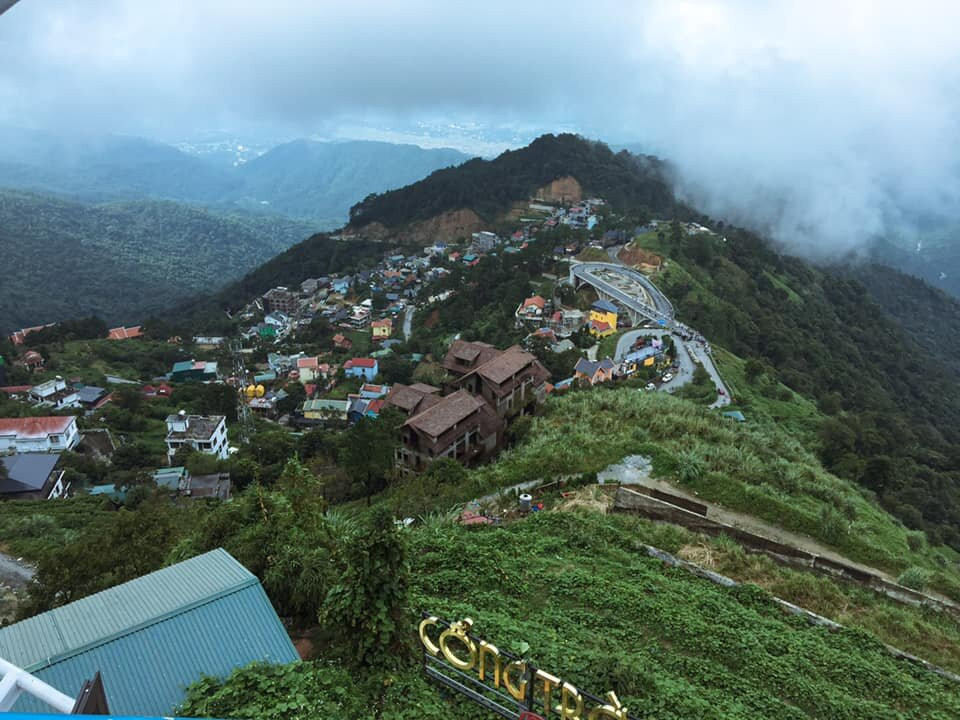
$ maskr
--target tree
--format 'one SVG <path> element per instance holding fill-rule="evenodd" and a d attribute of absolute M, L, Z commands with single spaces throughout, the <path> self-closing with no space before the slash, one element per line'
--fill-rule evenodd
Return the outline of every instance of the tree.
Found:
<path fill-rule="evenodd" d="M 379 506 L 372 514 L 368 524 L 354 541 L 344 548 L 346 562 L 338 580 L 331 588 L 325 600 L 321 620 L 330 631 L 339 635 L 350 649 L 354 661 L 361 666 L 396 666 L 401 661 L 410 624 L 406 616 L 408 569 L 405 548 L 389 510 Z"/>
<path fill-rule="evenodd" d="M 412 375 L 412 379 L 416 382 L 423 383 L 437 387 L 441 387 L 449 380 L 449 376 L 439 363 L 434 363 L 424 362 L 417 366 Z"/>
<path fill-rule="evenodd" d="M 388 407 L 377 419 L 364 417 L 341 437 L 341 445 L 338 459 L 353 482 L 361 486 L 369 504 L 372 494 L 386 485 L 387 477 L 394 468 L 394 455 L 398 442 L 397 431 L 403 419 L 399 412 Z"/>
<path fill-rule="evenodd" d="M 121 509 L 114 514 L 106 532 L 99 526 L 82 530 L 77 538 L 43 554 L 38 561 L 36 574 L 28 589 L 28 599 L 19 612 L 23 618 L 63 605 L 113 586 L 136 578 L 160 568 L 175 539 L 178 526 L 172 505 L 154 492 L 147 495 L 136 510 Z"/>

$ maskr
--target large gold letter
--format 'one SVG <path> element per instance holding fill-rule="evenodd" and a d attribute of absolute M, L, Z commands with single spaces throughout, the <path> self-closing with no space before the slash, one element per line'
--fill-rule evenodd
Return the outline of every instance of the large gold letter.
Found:
<path fill-rule="evenodd" d="M 612 718 L 615 720 L 628 720 L 626 708 L 622 707 L 619 700 L 614 692 L 611 691 L 607 693 L 608 704 L 594 708 L 589 712 L 588 720 L 598 720 L 602 717 Z"/>
<path fill-rule="evenodd" d="M 477 660 L 477 649 L 475 643 L 464 633 L 458 628 L 451 627 L 443 632 L 439 638 L 440 649 L 444 657 L 451 665 L 460 670 L 465 671 L 471 670 L 476 666 Z M 455 655 L 448 645 L 451 639 L 459 640 L 466 648 L 469 654 L 469 659 L 465 660 Z"/>
<path fill-rule="evenodd" d="M 482 681 L 486 680 L 486 672 L 487 668 L 486 661 L 487 656 L 491 656 L 494 660 L 493 681 L 494 687 L 499 687 L 501 683 L 501 659 L 499 651 L 497 647 L 484 641 L 480 641 L 479 646 L 479 666 L 478 677 Z"/>
<path fill-rule="evenodd" d="M 562 686 L 561 697 L 561 701 L 559 705 L 556 709 L 562 718 L 569 720 L 581 720 L 583 709 L 583 700 L 578 690 L 568 682 L 564 682 Z"/>
<path fill-rule="evenodd" d="M 517 700 L 521 701 L 525 699 L 527 684 L 527 666 L 525 661 L 519 660 L 508 664 L 504 670 L 503 675 L 504 684 L 509 693 Z M 510 675 L 511 669 L 518 671 L 520 675 L 520 680 L 519 684 L 515 686 L 511 681 Z"/>
<path fill-rule="evenodd" d="M 543 671 L 538 669 L 536 673 L 536 678 L 543 681 L 543 698 L 544 714 L 549 715 L 553 708 L 552 703 L 552 690 L 556 687 L 560 687 L 561 683 L 560 679 Z"/>
<path fill-rule="evenodd" d="M 440 648 L 432 642 L 427 634 L 427 628 L 431 626 L 436 626 L 438 621 L 438 617 L 432 616 L 423 620 L 422 620 L 419 626 L 419 637 L 426 650 L 432 655 L 436 656 L 439 652 Z"/>

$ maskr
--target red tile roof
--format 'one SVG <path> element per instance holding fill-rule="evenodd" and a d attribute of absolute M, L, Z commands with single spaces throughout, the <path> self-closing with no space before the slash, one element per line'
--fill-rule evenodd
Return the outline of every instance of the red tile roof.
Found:
<path fill-rule="evenodd" d="M 374 368 L 378 362 L 372 358 L 354 358 L 349 360 L 344 364 L 344 368 L 347 369 L 354 367 L 370 368 Z"/>
<path fill-rule="evenodd" d="M 57 417 L 50 416 L 46 417 L 12 418 L 0 418 L 0 435 L 15 435 L 21 438 L 45 438 L 52 434 L 63 434 L 76 419 L 72 416 Z"/>
<path fill-rule="evenodd" d="M 546 301 L 542 296 L 536 295 L 529 298 L 525 299 L 523 304 L 523 308 L 532 307 L 530 306 L 536 307 L 542 310 L 545 306 Z"/>
<path fill-rule="evenodd" d="M 20 386 L 4 386 L 0 387 L 0 391 L 9 394 L 14 394 L 27 393 L 33 387 L 30 385 L 22 385 Z"/>
<path fill-rule="evenodd" d="M 318 369 L 319 365 L 319 357 L 307 357 L 305 358 L 299 358 L 297 361 L 297 367 L 300 369 Z"/>
<path fill-rule="evenodd" d="M 127 339 L 141 337 L 143 333 L 141 326 L 134 326 L 129 328 L 122 326 L 121 327 L 110 329 L 108 335 L 108 339 L 115 340 Z"/>

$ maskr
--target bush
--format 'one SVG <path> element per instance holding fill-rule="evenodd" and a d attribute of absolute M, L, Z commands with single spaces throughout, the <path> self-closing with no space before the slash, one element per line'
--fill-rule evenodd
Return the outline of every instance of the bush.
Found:
<path fill-rule="evenodd" d="M 846 535 L 848 531 L 848 524 L 845 518 L 841 514 L 831 507 L 825 507 L 821 509 L 819 519 L 820 537 L 825 541 L 831 544 L 835 545 L 840 543 Z"/>
<path fill-rule="evenodd" d="M 932 572 L 922 567 L 912 566 L 901 573 L 897 580 L 898 583 L 907 587 L 920 591 L 924 590 L 928 585 L 932 577 Z"/>

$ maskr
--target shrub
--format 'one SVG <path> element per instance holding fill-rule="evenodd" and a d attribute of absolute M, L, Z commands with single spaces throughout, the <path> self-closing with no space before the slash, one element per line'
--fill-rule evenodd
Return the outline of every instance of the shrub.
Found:
<path fill-rule="evenodd" d="M 821 509 L 819 519 L 820 537 L 827 542 L 835 545 L 841 542 L 848 530 L 848 525 L 846 519 L 832 507 L 825 507 Z"/>
<path fill-rule="evenodd" d="M 897 582 L 907 587 L 920 591 L 924 590 L 928 585 L 932 577 L 932 572 L 922 567 L 912 566 L 903 571 L 897 579 Z"/>

